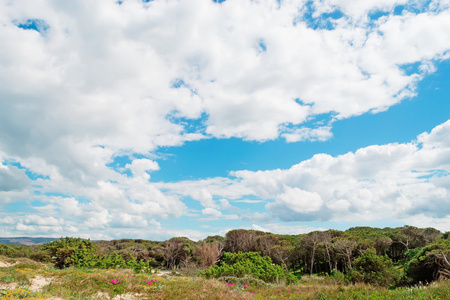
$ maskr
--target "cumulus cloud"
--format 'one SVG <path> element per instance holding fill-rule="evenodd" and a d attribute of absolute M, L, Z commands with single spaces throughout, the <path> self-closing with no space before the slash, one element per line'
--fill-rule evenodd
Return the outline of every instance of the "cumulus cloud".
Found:
<path fill-rule="evenodd" d="M 426 217 L 428 223 L 445 224 L 443 220 L 450 215 L 450 172 L 450 146 L 449 142 L 450 120 L 435 127 L 431 132 L 420 134 L 416 140 L 409 143 L 399 144 L 374 145 L 334 157 L 326 154 L 318 154 L 287 169 L 280 169 L 254 172 L 245 170 L 231 172 L 230 176 L 235 179 L 217 178 L 208 182 L 202 181 L 204 188 L 210 190 L 213 197 L 222 197 L 222 190 L 213 188 L 219 180 L 227 183 L 227 188 L 236 192 L 235 196 L 239 198 L 251 197 L 261 199 L 248 201 L 265 202 L 266 212 L 242 212 L 240 218 L 248 222 L 265 222 L 270 223 L 272 218 L 284 221 L 304 221 L 363 222 L 390 219 L 409 221 L 416 215 Z M 184 181 L 171 185 L 163 185 L 175 192 L 180 191 L 175 185 L 194 186 L 199 182 Z"/>
<path fill-rule="evenodd" d="M 191 198 L 198 201 L 205 207 L 216 207 L 216 203 L 213 200 L 213 198 L 211 194 L 207 189 L 203 188 L 199 189 L 194 189 L 190 194 Z"/>
<path fill-rule="evenodd" d="M 322 141 L 331 138 L 333 122 L 370 112 L 380 112 L 414 95 L 417 83 L 425 76 L 435 71 L 434 62 L 449 58 L 450 40 L 445 38 L 450 30 L 450 13 L 448 1 L 435 1 L 410 12 L 417 1 L 395 0 L 369 1 L 323 0 L 308 6 L 308 1 L 226 1 L 220 4 L 202 0 L 166 0 L 145 2 L 134 0 L 60 2 L 41 0 L 4 2 L 0 6 L 0 91 L 0 198 L 3 203 L 30 203 L 35 200 L 47 205 L 40 220 L 22 216 L 14 230 L 57 232 L 78 228 L 81 235 L 94 228 L 103 229 L 113 226 L 150 225 L 187 214 L 188 209 L 182 197 L 191 196 L 210 212 L 231 209 L 233 201 L 252 195 L 267 202 L 267 209 L 280 220 L 289 207 L 294 212 L 289 219 L 308 218 L 338 219 L 351 215 L 376 217 L 393 203 L 403 203 L 391 213 L 408 215 L 420 207 L 419 202 L 425 199 L 424 190 L 430 192 L 437 206 L 448 202 L 448 182 L 434 170 L 448 170 L 448 123 L 419 137 L 416 144 L 374 146 L 338 157 L 318 155 L 287 170 L 253 172 L 243 171 L 232 173 L 230 178 L 216 178 L 180 183 L 151 183 L 149 172 L 160 170 L 152 152 L 162 147 L 179 146 L 186 142 L 213 137 L 265 141 L 283 137 L 287 142 Z M 127 156 L 132 160 L 123 167 L 133 175 L 128 177 L 109 166 L 118 156 Z M 57 209 L 69 220 L 67 224 L 33 224 L 58 219 Z M 323 13 L 342 11 L 342 17 L 332 20 Z M 412 64 L 421 65 L 417 70 L 405 72 L 403 67 Z M 383 11 L 385 16 L 372 20 L 368 14 Z M 393 14 L 394 7 L 405 4 L 402 14 Z M 24 169 L 4 164 L 5 160 L 18 162 Z M 314 200 L 312 207 L 296 200 L 297 198 Z M 315 122 L 316 116 L 325 114 L 329 116 L 324 122 Z M 406 189 L 419 181 L 421 189 Z"/>
<path fill-rule="evenodd" d="M 17 168 L 13 166 L 4 165 L 0 163 L 0 192 L 21 191 L 25 189 L 30 183 L 30 179 L 26 175 L 24 171 Z"/>
<path fill-rule="evenodd" d="M 291 188 L 291 187 L 286 186 L 284 190 L 281 194 L 276 197 L 275 202 L 267 204 L 266 207 L 272 214 L 276 215 L 284 220 L 288 221 L 293 220 L 302 220 L 303 218 L 315 213 L 320 210 L 323 204 L 323 201 L 320 195 L 316 192 L 310 192 L 302 190 L 296 187 Z"/>
<path fill-rule="evenodd" d="M 142 177 L 147 180 L 150 179 L 150 175 L 146 172 L 149 171 L 156 171 L 160 169 L 160 168 L 157 162 L 147 159 L 134 159 L 131 164 L 128 164 L 124 167 L 127 168 L 132 172 L 133 176 L 138 176 Z"/>

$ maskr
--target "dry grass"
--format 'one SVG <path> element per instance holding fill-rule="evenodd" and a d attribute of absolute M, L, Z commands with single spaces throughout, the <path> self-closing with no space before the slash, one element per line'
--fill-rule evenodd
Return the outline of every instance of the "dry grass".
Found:
<path fill-rule="evenodd" d="M 402 288 L 391 290 L 362 284 L 354 285 L 342 285 L 327 278 L 316 276 L 303 278 L 298 284 L 290 286 L 272 285 L 260 286 L 245 286 L 241 284 L 230 284 L 217 280 L 206 280 L 201 278 L 185 276 L 172 276 L 168 273 L 159 276 L 155 274 L 133 274 L 131 270 L 85 270 L 75 269 L 57 270 L 50 266 L 41 264 L 28 260 L 7 261 L 0 257 L 4 267 L 0 267 L 0 299 L 112 299 L 116 300 L 123 299 L 242 299 L 346 299 L 450 299 L 450 282 L 435 283 L 426 287 Z M 109 281 L 117 279 L 115 284 Z"/>

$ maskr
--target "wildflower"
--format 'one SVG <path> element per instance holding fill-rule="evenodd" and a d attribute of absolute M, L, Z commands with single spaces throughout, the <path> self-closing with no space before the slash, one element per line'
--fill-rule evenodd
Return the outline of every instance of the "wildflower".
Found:
<path fill-rule="evenodd" d="M 105 280 L 106 283 L 117 284 L 122 282 L 117 278 L 116 278 L 114 279 L 113 279 L 109 281 Z"/>
<path fill-rule="evenodd" d="M 227 283 L 226 285 L 229 286 L 234 286 L 234 284 Z"/>
<path fill-rule="evenodd" d="M 151 281 L 156 282 L 157 282 L 157 279 L 151 279 Z"/>

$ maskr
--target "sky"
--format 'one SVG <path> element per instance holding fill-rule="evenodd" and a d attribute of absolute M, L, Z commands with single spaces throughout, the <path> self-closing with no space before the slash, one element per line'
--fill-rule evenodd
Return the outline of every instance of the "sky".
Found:
<path fill-rule="evenodd" d="M 62 237 L 69 236 L 98 239 L 139 238 L 162 241 L 179 235 L 198 240 L 239 228 L 259 230 L 282 234 L 298 234 L 327 229 L 345 230 L 353 226 L 396 227 L 406 225 L 436 228 L 444 232 L 450 229 L 450 0 L 316 0 L 122 0 L 20 0 L 0 0 L 0 182 L 0 236 Z"/>

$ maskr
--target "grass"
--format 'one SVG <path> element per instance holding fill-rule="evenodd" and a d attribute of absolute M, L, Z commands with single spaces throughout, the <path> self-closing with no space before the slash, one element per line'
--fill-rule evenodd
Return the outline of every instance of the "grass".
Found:
<path fill-rule="evenodd" d="M 424 286 L 405 288 L 399 288 L 391 290 L 363 284 L 345 285 L 331 279 L 317 276 L 305 277 L 298 283 L 290 286 L 269 284 L 265 285 L 248 283 L 248 286 L 241 282 L 224 281 L 213 279 L 208 280 L 193 276 L 180 276 L 148 274 L 133 274 L 132 270 L 116 269 L 118 270 L 72 269 L 59 270 L 47 265 L 36 263 L 30 260 L 18 260 L 18 264 L 0 269 L 0 299 L 120 299 L 175 299 L 316 299 L 320 300 L 335 299 L 429 299 L 433 300 L 444 299 L 450 299 L 450 282 L 444 281 Z M 31 290 L 35 278 L 46 278 L 46 284 L 36 291 Z"/>

